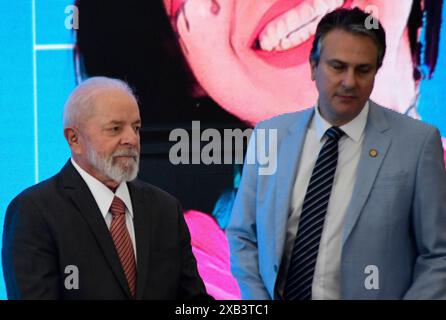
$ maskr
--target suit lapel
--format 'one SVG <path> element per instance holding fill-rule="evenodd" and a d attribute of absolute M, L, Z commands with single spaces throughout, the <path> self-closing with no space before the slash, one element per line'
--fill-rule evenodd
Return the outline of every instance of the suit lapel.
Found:
<path fill-rule="evenodd" d="M 388 128 L 388 124 L 384 114 L 376 104 L 370 101 L 370 108 L 366 128 L 365 128 L 363 144 L 357 171 L 357 176 L 351 200 L 346 213 L 344 228 L 343 241 L 342 245 L 344 245 L 352 231 L 368 198 L 377 175 L 391 143 L 391 138 L 387 135 L 383 134 Z M 373 157 L 370 154 L 372 150 L 377 150 L 377 155 Z"/>
<path fill-rule="evenodd" d="M 98 244 L 121 286 L 128 296 L 130 298 L 130 291 L 122 267 L 109 231 L 102 215 L 88 187 L 82 178 L 73 166 L 69 160 L 62 170 L 63 181 L 65 190 L 75 206 L 85 219 L 97 241 Z"/>
<path fill-rule="evenodd" d="M 145 207 L 144 206 L 142 190 L 134 183 L 128 183 L 129 190 L 132 202 L 134 217 L 135 240 L 136 244 L 137 260 L 137 287 L 136 298 L 143 298 L 144 288 L 146 283 L 148 267 L 150 235 L 149 228 L 151 224 L 150 219 L 151 215 L 149 213 L 150 209 Z"/>
<path fill-rule="evenodd" d="M 289 212 L 293 189 L 302 150 L 307 130 L 314 113 L 314 108 L 303 111 L 297 123 L 289 127 L 283 138 L 279 149 L 276 179 L 276 198 L 274 218 L 275 218 L 275 224 L 276 256 L 279 260 L 282 257 L 284 248 L 286 232 L 285 231 L 288 220 Z M 280 260 L 276 263 L 280 264 Z"/>

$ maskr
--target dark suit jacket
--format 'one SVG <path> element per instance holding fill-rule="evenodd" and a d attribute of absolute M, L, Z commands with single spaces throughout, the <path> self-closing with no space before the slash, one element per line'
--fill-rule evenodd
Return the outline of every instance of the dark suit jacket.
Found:
<path fill-rule="evenodd" d="M 8 207 L 5 219 L 2 250 L 4 275 L 9 299 L 130 299 L 130 292 L 114 244 L 104 219 L 87 185 L 69 160 L 59 174 L 26 190 L 16 197 Z M 179 202 L 169 194 L 151 185 L 136 180 L 128 183 L 129 192 L 132 200 L 137 258 L 137 288 L 136 299 L 187 299 L 208 298 L 204 285 L 197 271 L 196 262 L 191 249 L 189 232 L 185 223 Z M 75 273 L 68 266 L 78 267 L 79 289 L 67 289 L 65 285 Z"/>

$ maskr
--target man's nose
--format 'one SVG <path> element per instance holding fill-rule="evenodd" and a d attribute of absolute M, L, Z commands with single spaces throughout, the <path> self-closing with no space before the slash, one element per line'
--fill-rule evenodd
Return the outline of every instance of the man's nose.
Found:
<path fill-rule="evenodd" d="M 139 134 L 133 127 L 129 126 L 127 127 L 126 127 L 122 134 L 121 139 L 121 143 L 123 144 L 135 146 L 139 143 Z"/>
<path fill-rule="evenodd" d="M 345 87 L 343 88 L 349 89 L 354 88 L 356 85 L 356 80 L 355 71 L 350 69 L 347 69 L 343 75 L 342 84 Z"/>

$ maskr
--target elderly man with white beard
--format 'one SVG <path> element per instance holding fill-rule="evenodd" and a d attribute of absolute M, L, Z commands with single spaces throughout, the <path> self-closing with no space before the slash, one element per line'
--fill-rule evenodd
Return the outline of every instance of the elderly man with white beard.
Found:
<path fill-rule="evenodd" d="M 66 103 L 64 113 L 64 135 L 71 150 L 71 158 L 57 175 L 24 191 L 13 200 L 7 210 L 4 227 L 2 255 L 8 298 L 15 299 L 192 299 L 209 298 L 197 270 L 196 262 L 191 249 L 189 232 L 184 220 L 181 207 L 177 199 L 154 186 L 136 180 L 139 165 L 140 143 L 139 131 L 141 123 L 137 101 L 127 84 L 119 80 L 96 76 L 84 82 L 75 89 Z"/>

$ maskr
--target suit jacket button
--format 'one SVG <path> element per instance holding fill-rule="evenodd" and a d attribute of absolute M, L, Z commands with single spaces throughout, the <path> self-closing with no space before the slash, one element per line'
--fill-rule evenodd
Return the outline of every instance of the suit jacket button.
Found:
<path fill-rule="evenodd" d="M 277 273 L 278 268 L 277 265 L 274 265 L 274 269 L 273 267 L 275 273 Z"/>

